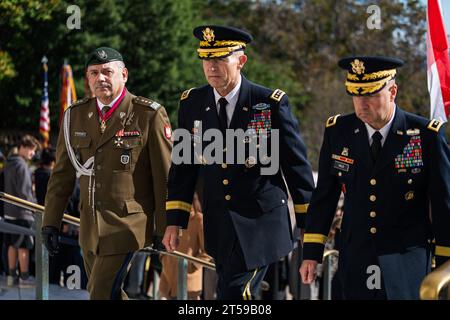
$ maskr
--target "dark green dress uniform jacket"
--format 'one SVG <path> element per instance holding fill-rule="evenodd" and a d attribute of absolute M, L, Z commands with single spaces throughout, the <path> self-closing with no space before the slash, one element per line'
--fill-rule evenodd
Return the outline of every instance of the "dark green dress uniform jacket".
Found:
<path fill-rule="evenodd" d="M 155 221 L 157 235 L 162 236 L 165 229 L 165 206 L 167 177 L 170 165 L 171 144 L 170 137 L 170 123 L 164 108 L 158 104 L 147 99 L 135 96 L 127 92 L 124 98 L 107 122 L 107 129 L 101 134 L 96 103 L 96 99 L 85 99 L 71 106 L 70 129 L 70 142 L 82 165 L 90 156 L 95 156 L 94 170 L 95 176 L 95 213 L 90 202 L 89 176 L 80 176 L 81 217 L 80 236 L 79 240 L 82 248 L 100 255 L 120 254 L 134 251 L 149 245 L 154 234 Z M 62 216 L 73 189 L 76 176 L 76 172 L 69 159 L 61 126 L 58 140 L 56 164 L 49 181 L 45 204 L 45 211 L 43 225 L 60 226 Z"/>
<path fill-rule="evenodd" d="M 227 258 L 238 240 L 243 252 L 246 266 L 249 270 L 261 266 L 267 265 L 288 254 L 292 249 L 291 223 L 289 218 L 287 188 L 282 175 L 282 171 L 295 205 L 298 226 L 303 227 L 306 210 L 313 187 L 312 171 L 306 155 L 306 148 L 301 138 L 298 123 L 292 114 L 287 95 L 280 90 L 271 90 L 252 83 L 243 77 L 238 99 L 229 128 L 246 130 L 254 127 L 263 118 L 265 129 L 279 129 L 279 167 L 273 175 L 261 175 L 261 159 L 254 165 L 217 163 L 189 164 L 172 164 L 169 175 L 167 211 L 168 225 L 179 225 L 186 229 L 195 184 L 199 176 L 203 178 L 203 203 L 205 242 L 205 249 L 219 264 Z M 193 142 L 198 143 L 201 137 L 195 137 L 200 123 L 203 131 L 220 128 L 213 88 L 208 85 L 183 93 L 179 111 L 179 127 L 193 133 Z M 208 147 L 208 141 L 203 141 L 203 150 Z M 237 147 L 235 147 L 234 156 L 235 161 Z M 271 147 L 269 138 L 269 151 Z"/>
<path fill-rule="evenodd" d="M 450 155 L 444 132 L 444 126 L 435 120 L 431 121 L 404 111 L 397 107 L 394 120 L 377 161 L 374 165 L 371 157 L 367 130 L 363 122 L 353 114 L 332 117 L 328 120 L 320 156 L 318 184 L 313 194 L 308 211 L 306 231 L 304 241 L 304 259 L 321 261 L 325 243 L 332 222 L 339 197 L 343 190 L 345 198 L 340 247 L 339 269 L 343 282 L 344 293 L 347 298 L 370 298 L 375 292 L 367 289 L 366 281 L 369 276 L 366 269 L 371 265 L 379 265 L 377 256 L 405 252 L 406 248 L 418 246 L 428 246 L 434 237 L 436 241 L 436 261 L 439 266 L 450 257 Z"/>

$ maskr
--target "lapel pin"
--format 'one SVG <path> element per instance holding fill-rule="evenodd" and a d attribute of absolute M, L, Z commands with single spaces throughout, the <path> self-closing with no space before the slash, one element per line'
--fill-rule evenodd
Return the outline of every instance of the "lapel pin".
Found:
<path fill-rule="evenodd" d="M 120 115 L 120 119 L 123 119 L 125 116 L 126 115 L 125 112 L 120 112 L 119 117 Z"/>
<path fill-rule="evenodd" d="M 243 107 L 244 112 L 245 111 L 248 111 L 248 108 L 247 107 Z"/>
<path fill-rule="evenodd" d="M 403 131 L 398 130 L 395 132 L 399 135 L 403 135 Z"/>
<path fill-rule="evenodd" d="M 210 107 L 207 107 L 205 111 L 209 111 L 210 109 Z"/>
<path fill-rule="evenodd" d="M 360 128 L 354 130 L 355 135 L 357 132 L 358 134 L 360 130 L 358 129 Z"/>
<path fill-rule="evenodd" d="M 88 114 L 88 118 L 91 118 L 93 114 L 93 112 L 89 112 Z"/>

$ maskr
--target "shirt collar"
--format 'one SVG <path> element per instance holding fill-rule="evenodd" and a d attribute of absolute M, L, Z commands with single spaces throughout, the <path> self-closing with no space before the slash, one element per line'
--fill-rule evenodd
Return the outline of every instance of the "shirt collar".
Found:
<path fill-rule="evenodd" d="M 370 145 L 372 142 L 372 135 L 377 131 L 379 131 L 383 137 L 381 143 L 382 141 L 382 145 L 383 145 L 386 139 L 393 122 L 394 116 L 395 118 L 396 109 L 396 105 L 394 105 L 394 110 L 391 118 L 388 123 L 378 130 L 376 130 L 366 123 L 364 123 L 366 127 L 368 133 L 369 141 Z"/>
<path fill-rule="evenodd" d="M 238 96 L 238 94 L 240 90 L 241 82 L 241 76 L 239 73 L 239 78 L 237 83 L 235 87 L 224 97 L 230 105 L 235 106 L 237 102 L 239 94 Z M 215 88 L 213 89 L 216 105 L 217 106 L 218 105 L 218 101 L 222 96 L 218 93 L 216 89 Z"/>
<path fill-rule="evenodd" d="M 106 105 L 101 102 L 98 98 L 96 98 L 97 100 L 98 106 L 100 110 L 104 110 L 102 109 L 106 106 L 112 107 L 120 97 L 122 92 L 120 92 L 120 93 L 111 103 Z"/>

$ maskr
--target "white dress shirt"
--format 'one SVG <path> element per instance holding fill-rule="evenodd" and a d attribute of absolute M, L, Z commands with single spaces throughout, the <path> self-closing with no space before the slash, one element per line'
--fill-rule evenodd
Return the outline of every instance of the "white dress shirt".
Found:
<path fill-rule="evenodd" d="M 98 106 L 100 110 L 103 114 L 103 109 L 105 106 L 109 106 L 111 109 L 113 106 L 120 97 L 121 95 L 120 93 L 111 103 L 106 105 L 101 102 L 98 98 L 96 98 L 97 100 Z"/>
<path fill-rule="evenodd" d="M 373 140 L 372 137 L 375 132 L 378 131 L 381 133 L 382 137 L 381 143 L 383 147 L 390 129 L 392 125 L 393 120 L 395 115 L 396 110 L 396 106 L 394 106 L 394 111 L 391 118 L 388 123 L 379 130 L 377 130 L 371 127 L 369 124 L 365 123 L 366 128 L 368 133 L 369 145 L 371 145 Z"/>
<path fill-rule="evenodd" d="M 236 105 L 238 100 L 241 84 L 241 75 L 239 75 L 239 77 L 238 81 L 236 85 L 231 92 L 230 92 L 224 97 L 227 101 L 228 103 L 226 108 L 227 114 L 227 124 L 229 127 Z M 215 88 L 213 89 L 217 110 L 218 115 L 220 111 L 220 105 L 218 102 L 221 97 L 222 99 L 222 96 L 218 93 L 216 89 Z"/>

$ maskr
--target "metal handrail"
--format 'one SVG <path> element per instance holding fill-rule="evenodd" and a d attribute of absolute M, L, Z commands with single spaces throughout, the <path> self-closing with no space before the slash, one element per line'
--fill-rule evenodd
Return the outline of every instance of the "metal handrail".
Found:
<path fill-rule="evenodd" d="M 143 249 L 140 251 L 148 252 L 154 254 L 161 254 L 171 256 L 178 258 L 182 258 L 194 263 L 196 263 L 204 267 L 208 268 L 212 270 L 215 270 L 215 264 L 202 259 L 191 256 L 178 251 L 168 252 L 163 250 L 159 250 L 152 247 L 147 247 Z"/>
<path fill-rule="evenodd" d="M 20 207 L 31 211 L 40 213 L 44 213 L 45 209 L 45 207 L 35 203 L 30 202 L 25 200 L 11 195 L 4 192 L 0 192 L 0 200 Z M 64 213 L 63 217 L 63 221 L 69 223 L 73 225 L 79 226 L 80 224 L 80 219 L 71 215 Z"/>
<path fill-rule="evenodd" d="M 437 268 L 432 272 L 427 275 L 424 279 L 421 284 L 420 291 L 420 298 L 423 300 L 439 300 L 441 296 L 440 294 L 443 289 L 447 288 L 450 293 L 450 288 L 447 287 L 450 286 L 450 260 L 445 263 Z M 445 299 L 450 299 L 448 295 Z"/>
<path fill-rule="evenodd" d="M 178 278 L 180 282 L 178 298 L 183 300 L 187 299 L 186 280 L 187 282 L 187 260 L 210 269 L 215 270 L 215 264 L 189 255 L 188 255 L 178 251 L 169 252 L 150 247 L 148 247 L 141 250 L 154 254 L 162 254 L 175 257 L 179 259 L 179 265 L 182 266 L 179 270 Z M 49 298 L 48 293 L 48 253 L 46 249 L 42 244 L 41 232 L 36 232 L 36 245 L 35 250 L 36 260 L 36 274 L 37 278 L 36 295 L 37 299 L 46 300 Z M 0 200 L 40 214 L 36 216 L 36 230 L 40 230 L 42 226 L 42 214 L 45 210 L 45 207 L 28 201 L 11 195 L 4 192 L 0 192 Z M 80 225 L 80 219 L 76 217 L 67 214 L 63 214 L 63 221 L 79 227 Z"/>
<path fill-rule="evenodd" d="M 0 200 L 16 205 L 28 210 L 41 213 L 45 212 L 45 207 L 28 201 L 11 195 L 4 192 L 0 192 Z M 213 263 L 176 251 L 170 253 L 166 251 L 158 250 L 152 247 L 148 247 L 141 250 L 155 252 L 179 258 L 183 258 L 188 260 L 194 263 L 197 263 L 205 267 L 215 270 L 215 266 Z M 63 221 L 78 226 L 80 225 L 80 219 L 76 217 L 72 216 L 68 214 L 64 214 Z"/>
<path fill-rule="evenodd" d="M 332 278 L 333 280 L 332 271 L 332 267 L 331 260 L 332 256 L 334 256 L 338 257 L 339 255 L 339 251 L 334 249 L 329 249 L 331 250 L 326 250 L 323 255 L 323 282 L 324 286 L 323 291 L 323 299 L 326 300 L 331 300 L 332 298 Z"/>

